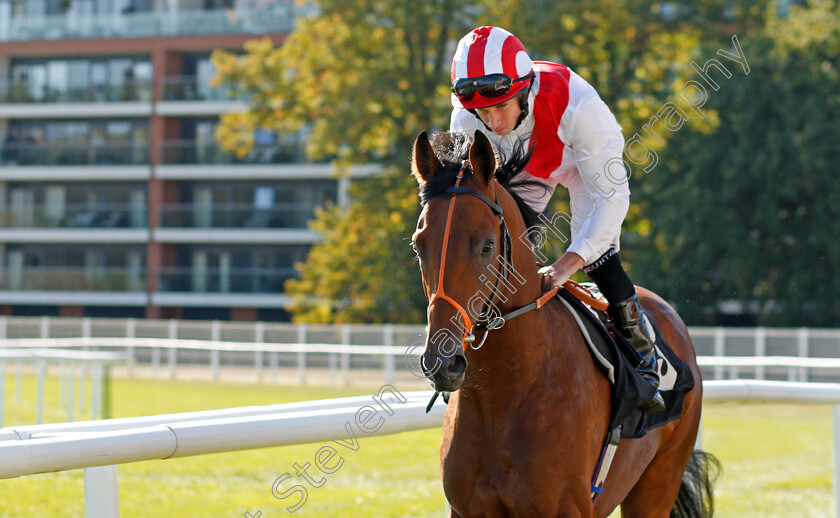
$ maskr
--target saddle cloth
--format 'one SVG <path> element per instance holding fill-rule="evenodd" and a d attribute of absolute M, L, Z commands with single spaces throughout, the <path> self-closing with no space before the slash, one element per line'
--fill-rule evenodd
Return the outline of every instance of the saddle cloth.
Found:
<path fill-rule="evenodd" d="M 611 399 L 610 430 L 622 425 L 622 438 L 639 438 L 645 436 L 647 431 L 681 418 L 684 397 L 694 386 L 694 378 L 687 365 L 677 357 L 660 333 L 655 332 L 655 345 L 659 359 L 660 391 L 666 403 L 666 409 L 662 412 L 644 413 L 637 409 L 639 404 L 653 396 L 653 389 L 634 368 L 641 359 L 621 332 L 616 329 L 604 312 L 593 309 L 564 289 L 559 289 L 556 297 L 568 308 L 576 321 L 593 355 L 611 383 L 612 390 Z M 598 295 L 596 286 L 587 284 L 586 288 Z M 647 322 L 653 330 L 652 321 Z"/>

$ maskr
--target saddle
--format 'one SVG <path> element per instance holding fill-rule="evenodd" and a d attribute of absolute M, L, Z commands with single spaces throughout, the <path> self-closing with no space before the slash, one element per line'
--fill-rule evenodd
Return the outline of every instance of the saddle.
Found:
<path fill-rule="evenodd" d="M 611 384 L 611 410 L 609 431 L 621 426 L 621 438 L 641 438 L 650 430 L 681 418 L 684 396 L 694 387 L 695 381 L 687 365 L 677 357 L 662 335 L 649 323 L 654 331 L 654 341 L 659 360 L 660 391 L 666 403 L 666 408 L 663 412 L 643 413 L 638 408 L 640 403 L 650 398 L 654 390 L 638 373 L 635 368 L 641 359 L 631 345 L 605 312 L 586 304 L 566 289 L 559 289 L 556 296 L 567 307 L 577 323 L 594 357 Z M 582 285 L 597 298 L 602 297 L 595 284 L 587 283 Z"/>

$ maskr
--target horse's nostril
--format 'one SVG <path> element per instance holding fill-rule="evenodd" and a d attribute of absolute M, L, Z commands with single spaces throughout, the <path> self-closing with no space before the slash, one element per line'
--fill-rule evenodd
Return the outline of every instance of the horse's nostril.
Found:
<path fill-rule="evenodd" d="M 465 357 L 461 355 L 456 355 L 451 357 L 447 365 L 446 369 L 446 373 L 451 376 L 459 376 L 465 372 L 467 364 Z"/>

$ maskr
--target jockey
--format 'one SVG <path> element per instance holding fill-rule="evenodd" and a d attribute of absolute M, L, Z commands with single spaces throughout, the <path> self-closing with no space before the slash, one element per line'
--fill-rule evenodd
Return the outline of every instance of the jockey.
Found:
<path fill-rule="evenodd" d="M 566 66 L 550 62 L 532 61 L 518 38 L 502 28 L 485 26 L 473 30 L 458 42 L 451 69 L 453 107 L 450 129 L 472 135 L 478 130 L 485 134 L 503 156 L 510 156 L 517 145 L 524 145 L 533 153 L 522 175 L 543 184 L 547 189 L 519 193 L 536 212 L 544 211 L 557 184 L 561 184 L 569 190 L 571 206 L 571 240 L 565 253 L 551 265 L 540 269 L 544 291 L 560 286 L 580 268 L 593 280 L 610 303 L 607 313 L 620 327 L 642 359 L 636 368 L 648 383 L 658 389 L 657 359 L 649 328 L 635 289 L 618 256 L 620 229 L 629 207 L 629 181 L 622 159 L 624 140 L 621 129 L 614 116 L 593 87 Z M 641 407 L 645 412 L 664 411 L 665 404 L 659 391 Z"/>

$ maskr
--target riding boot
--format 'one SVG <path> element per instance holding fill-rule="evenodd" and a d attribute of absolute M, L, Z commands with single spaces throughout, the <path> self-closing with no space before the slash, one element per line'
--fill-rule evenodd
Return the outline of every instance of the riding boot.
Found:
<path fill-rule="evenodd" d="M 657 356 L 645 316 L 637 295 L 634 293 L 632 297 L 620 302 L 610 305 L 610 315 L 616 322 L 642 360 L 635 368 L 646 382 L 657 389 L 653 397 L 640 405 L 640 409 L 644 412 L 657 412 L 665 410 L 665 403 L 658 389 L 660 380 L 657 369 Z"/>

